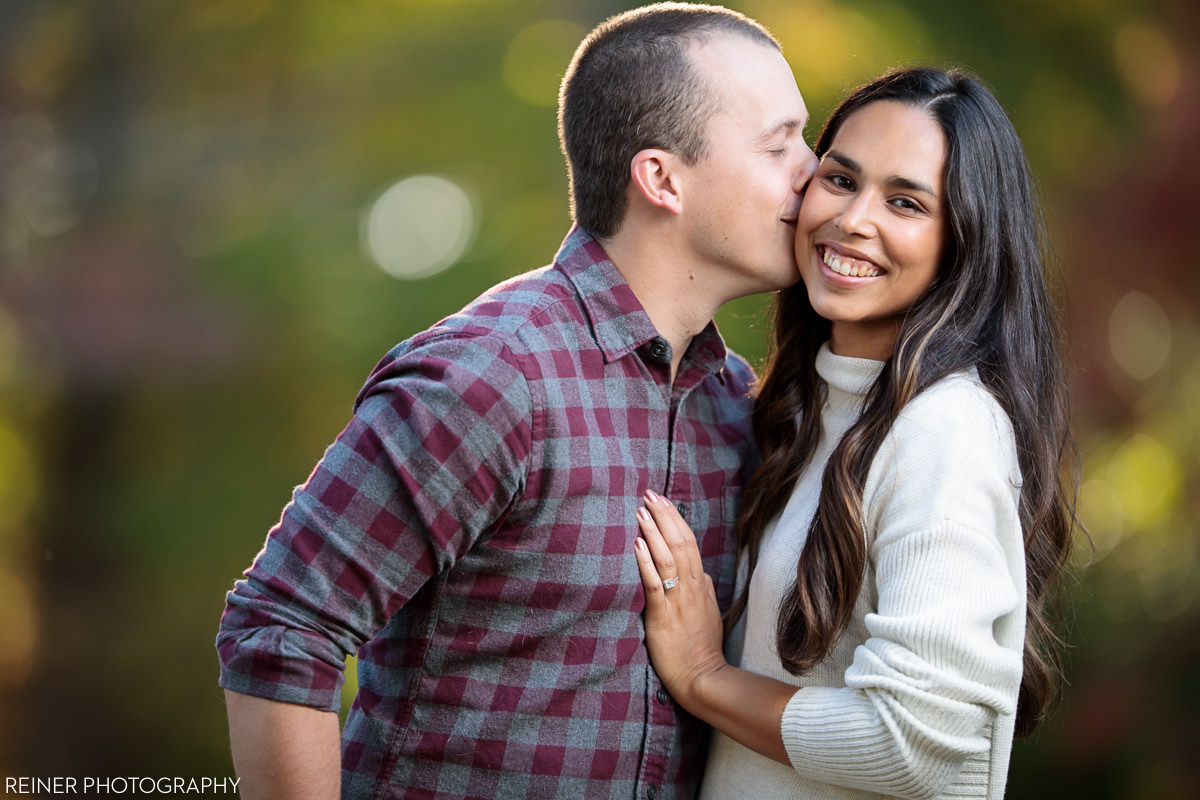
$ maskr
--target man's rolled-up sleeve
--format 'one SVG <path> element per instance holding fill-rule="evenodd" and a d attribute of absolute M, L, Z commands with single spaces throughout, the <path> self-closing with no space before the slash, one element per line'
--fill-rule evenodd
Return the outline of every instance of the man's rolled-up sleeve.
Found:
<path fill-rule="evenodd" d="M 529 386 L 516 356 L 497 338 L 461 332 L 425 335 L 396 348 L 376 368 L 356 401 L 354 416 L 292 498 L 249 569 L 228 594 L 217 640 L 222 686 L 237 692 L 329 710 L 338 709 L 345 658 L 378 632 L 433 576 L 451 567 L 483 532 L 505 516 L 526 482 L 531 442 Z"/>

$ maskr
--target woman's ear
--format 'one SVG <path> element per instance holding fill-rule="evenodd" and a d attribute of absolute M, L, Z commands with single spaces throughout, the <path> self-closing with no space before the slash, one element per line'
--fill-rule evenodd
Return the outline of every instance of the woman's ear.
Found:
<path fill-rule="evenodd" d="M 679 160 L 670 152 L 658 149 L 646 149 L 636 153 L 631 162 L 631 187 L 650 205 L 678 215 L 682 210 L 681 191 L 678 169 Z"/>

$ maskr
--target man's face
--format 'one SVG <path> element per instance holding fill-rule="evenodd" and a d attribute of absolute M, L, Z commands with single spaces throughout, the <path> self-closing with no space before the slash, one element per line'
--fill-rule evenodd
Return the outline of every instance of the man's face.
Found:
<path fill-rule="evenodd" d="M 720 110 L 708 120 L 706 131 L 707 154 L 695 165 L 681 168 L 683 215 L 693 253 L 710 279 L 717 282 L 726 299 L 790 286 L 800 278 L 794 254 L 796 225 L 802 190 L 816 169 L 817 160 L 802 137 L 808 114 L 788 64 L 775 48 L 737 36 L 724 34 L 692 48 L 691 56 L 718 100 Z"/>

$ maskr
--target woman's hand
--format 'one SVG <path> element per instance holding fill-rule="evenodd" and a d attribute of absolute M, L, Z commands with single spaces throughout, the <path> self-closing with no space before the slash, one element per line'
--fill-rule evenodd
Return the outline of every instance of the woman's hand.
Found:
<path fill-rule="evenodd" d="M 783 709 L 797 690 L 795 686 L 729 666 L 722 653 L 722 624 L 712 580 L 704 571 L 694 535 L 670 501 L 647 490 L 644 507 L 637 512 L 643 537 L 635 541 L 635 551 L 646 594 L 645 620 L 647 644 L 653 665 L 669 692 L 686 710 L 754 751 L 790 766 L 780 730 Z"/>
<path fill-rule="evenodd" d="M 712 580 L 704 571 L 694 534 L 673 505 L 666 499 L 648 490 L 644 496 L 645 505 L 637 511 L 642 537 L 635 542 L 635 551 L 646 594 L 645 624 L 647 644 L 653 665 L 668 691 L 685 708 L 695 713 L 697 681 L 727 667 L 722 650 L 722 623 Z"/>

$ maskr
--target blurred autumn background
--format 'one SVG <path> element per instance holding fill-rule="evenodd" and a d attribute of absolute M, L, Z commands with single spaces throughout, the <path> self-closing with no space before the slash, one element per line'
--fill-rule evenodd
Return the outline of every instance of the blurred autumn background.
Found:
<path fill-rule="evenodd" d="M 596 22 L 635 3 L 582 0 L 397 0 L 343 4 L 312 0 L 0 1 L 0 774 L 7 776 L 231 776 L 213 641 L 225 591 L 254 555 L 282 506 L 348 417 L 351 400 L 372 365 L 391 345 L 453 311 L 497 280 L 548 262 L 568 227 L 565 174 L 555 135 L 556 86 L 577 41 Z M 906 0 L 748 0 L 729 4 L 764 22 L 782 42 L 817 125 L 849 86 L 899 62 L 960 63 L 982 75 L 1010 111 L 1039 178 L 1070 295 L 1083 515 L 1095 543 L 1072 597 L 1070 689 L 1060 714 L 1014 751 L 1010 797 L 1189 798 L 1200 796 L 1200 595 L 1195 575 L 1200 507 L 1200 245 L 1194 231 L 1200 221 L 1200 8 L 1189 0 Z M 737 302 L 718 319 L 731 345 L 758 363 L 764 354 L 763 297 Z"/>

